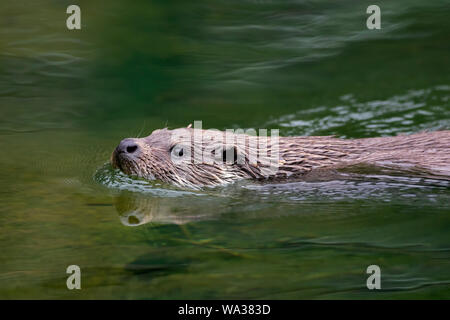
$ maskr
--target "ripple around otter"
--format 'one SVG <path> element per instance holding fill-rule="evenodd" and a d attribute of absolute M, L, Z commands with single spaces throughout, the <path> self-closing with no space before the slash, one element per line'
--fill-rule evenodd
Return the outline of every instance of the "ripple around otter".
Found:
<path fill-rule="evenodd" d="M 118 190 L 135 192 L 157 196 L 168 197 L 177 197 L 187 195 L 202 195 L 199 193 L 174 189 L 172 191 L 168 186 L 164 186 L 160 183 L 156 181 L 148 181 L 128 176 L 117 169 L 113 169 L 109 163 L 106 163 L 94 173 L 94 179 L 95 181 L 109 188 Z"/>
<path fill-rule="evenodd" d="M 137 194 L 163 198 L 208 196 L 208 202 L 211 198 L 221 198 L 226 197 L 240 199 L 245 198 L 247 203 L 252 202 L 258 203 L 266 201 L 299 202 L 318 201 L 322 202 L 364 199 L 368 200 L 389 202 L 394 201 L 426 201 L 435 202 L 438 197 L 449 197 L 450 182 L 445 180 L 430 179 L 402 176 L 392 176 L 384 174 L 344 175 L 325 181 L 292 181 L 280 183 L 245 181 L 220 187 L 208 188 L 198 191 L 179 190 L 157 181 L 148 181 L 128 176 L 118 170 L 112 169 L 110 164 L 106 164 L 98 169 L 94 176 L 95 181 L 113 190 L 133 192 Z"/>

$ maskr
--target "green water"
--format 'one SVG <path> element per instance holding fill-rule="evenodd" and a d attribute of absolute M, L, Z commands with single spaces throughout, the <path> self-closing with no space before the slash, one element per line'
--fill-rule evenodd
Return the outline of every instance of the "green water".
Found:
<path fill-rule="evenodd" d="M 450 298 L 450 182 L 374 175 L 358 181 L 299 182 L 276 185 L 242 183 L 222 188 L 193 192 L 128 178 L 111 170 L 107 163 L 113 149 L 122 138 L 149 135 L 155 128 L 184 126 L 201 119 L 205 128 L 279 128 L 282 135 L 334 135 L 350 138 L 382 136 L 450 128 L 450 7 L 447 1 L 377 1 L 382 13 L 382 30 L 366 29 L 366 8 L 372 1 L 244 1 L 81 1 L 19 0 L 0 3 L 0 298 L 119 299 L 252 298 L 256 299 L 339 298 Z M 67 5 L 78 3 L 82 10 L 82 31 L 68 31 L 65 24 Z M 381 291 L 366 289 L 366 268 L 373 263 L 381 267 Z M 81 290 L 66 289 L 66 267 L 73 264 L 81 266 Z"/>

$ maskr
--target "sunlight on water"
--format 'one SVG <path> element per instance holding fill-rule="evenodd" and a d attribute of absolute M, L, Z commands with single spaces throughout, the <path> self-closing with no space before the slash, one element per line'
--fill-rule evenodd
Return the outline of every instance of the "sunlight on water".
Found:
<path fill-rule="evenodd" d="M 294 114 L 282 116 L 269 122 L 268 125 L 278 125 L 284 128 L 289 135 L 318 135 L 336 132 L 342 127 L 350 125 L 356 129 L 351 132 L 355 135 L 367 137 L 381 135 L 389 136 L 401 133 L 415 133 L 424 130 L 442 130 L 450 127 L 450 120 L 439 116 L 448 113 L 448 107 L 450 96 L 450 86 L 444 85 L 439 85 L 432 88 L 416 90 L 411 90 L 404 94 L 396 95 L 383 100 L 376 100 L 363 102 L 359 101 L 351 94 L 340 96 L 341 104 L 333 106 L 318 106 L 313 108 L 302 110 Z"/>

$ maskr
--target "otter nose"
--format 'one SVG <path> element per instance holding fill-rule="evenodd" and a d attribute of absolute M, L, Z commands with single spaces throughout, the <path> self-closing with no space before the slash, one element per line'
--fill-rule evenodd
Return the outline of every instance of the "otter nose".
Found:
<path fill-rule="evenodd" d="M 135 143 L 133 139 L 128 139 L 125 139 L 120 142 L 116 149 L 116 151 L 118 154 L 122 153 L 126 153 L 130 154 L 135 153 L 138 149 L 139 148 L 137 144 Z"/>

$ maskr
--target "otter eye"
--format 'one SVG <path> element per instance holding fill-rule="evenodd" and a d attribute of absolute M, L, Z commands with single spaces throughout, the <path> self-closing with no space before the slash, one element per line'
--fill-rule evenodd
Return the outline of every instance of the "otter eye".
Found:
<path fill-rule="evenodd" d="M 174 156 L 181 157 L 184 155 L 184 148 L 183 148 L 179 146 L 175 146 L 170 149 L 170 153 Z"/>
<path fill-rule="evenodd" d="M 237 151 L 235 146 L 223 150 L 222 159 L 224 163 L 226 162 L 235 164 L 237 161 Z"/>

